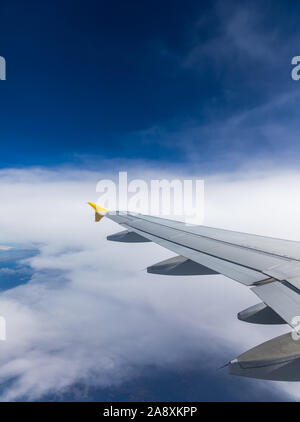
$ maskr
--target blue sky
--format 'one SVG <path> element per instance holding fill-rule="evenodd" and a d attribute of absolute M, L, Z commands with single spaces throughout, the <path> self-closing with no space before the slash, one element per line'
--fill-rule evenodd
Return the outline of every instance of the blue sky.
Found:
<path fill-rule="evenodd" d="M 8 388 L 0 393 L 0 400 L 78 398 L 83 385 L 87 390 L 83 399 L 131 400 L 136 399 L 271 400 L 298 399 L 300 394 L 286 386 L 229 377 L 224 371 L 216 373 L 217 367 L 251 347 L 279 333 L 274 329 L 241 325 L 235 318 L 237 312 L 255 303 L 255 298 L 235 284 L 221 277 L 217 291 L 210 280 L 174 280 L 164 276 L 157 281 L 140 270 L 170 255 L 152 244 L 148 249 L 118 249 L 116 266 L 116 245 L 104 245 L 106 235 L 119 229 L 106 221 L 96 230 L 85 203 L 95 197 L 95 186 L 100 176 L 114 178 L 119 171 L 127 170 L 137 177 L 144 173 L 146 178 L 182 174 L 208 177 L 207 206 L 211 224 L 280 237 L 300 239 L 298 188 L 300 177 L 298 172 L 300 121 L 298 117 L 300 83 L 291 79 L 291 58 L 299 54 L 299 5 L 281 0 L 252 2 L 175 0 L 45 1 L 10 1 L 0 3 L 0 54 L 7 60 L 7 81 L 0 81 L 1 136 L 0 175 L 0 221 L 1 243 L 38 244 L 39 254 L 24 261 L 6 262 L 0 289 L 1 312 L 5 312 L 14 336 L 4 346 L 1 380 Z M 17 199 L 22 208 L 15 217 Z M 221 319 L 226 327 L 217 327 Z M 285 210 L 285 203 L 295 204 Z M 11 284 L 11 274 L 17 275 Z"/>
<path fill-rule="evenodd" d="M 144 1 L 66 1 L 24 2 L 14 0 L 1 3 L 0 54 L 7 59 L 7 81 L 0 84 L 1 126 L 1 167 L 72 163 L 81 164 L 88 159 L 96 164 L 103 158 L 136 158 L 155 161 L 190 162 L 192 157 L 197 159 L 197 168 L 206 170 L 218 167 L 237 166 L 250 152 L 254 159 L 268 154 L 269 159 L 276 159 L 283 154 L 289 159 L 294 160 L 298 145 L 297 98 L 300 86 L 290 78 L 291 58 L 298 54 L 297 43 L 299 32 L 297 21 L 297 5 L 283 1 L 245 2 L 241 5 L 231 2 L 209 2 L 165 0 L 163 6 L 158 0 Z M 284 136 L 285 127 L 292 135 Z"/>

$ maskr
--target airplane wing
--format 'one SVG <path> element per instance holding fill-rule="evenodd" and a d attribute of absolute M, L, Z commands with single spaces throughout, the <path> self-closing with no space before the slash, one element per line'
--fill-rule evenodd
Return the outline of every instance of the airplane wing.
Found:
<path fill-rule="evenodd" d="M 175 257 L 155 264 L 147 269 L 148 273 L 170 275 L 185 275 L 222 274 L 249 287 L 259 297 L 262 302 L 238 313 L 238 318 L 245 322 L 265 324 L 289 324 L 297 332 L 284 334 L 284 342 L 281 336 L 270 341 L 256 347 L 243 354 L 229 363 L 229 370 L 231 374 L 259 378 L 277 380 L 300 381 L 300 334 L 298 339 L 297 334 L 300 328 L 300 242 L 285 240 L 202 226 L 187 225 L 182 222 L 128 212 L 109 212 L 97 205 L 90 203 L 95 210 L 95 218 L 98 222 L 104 215 L 124 227 L 124 231 L 108 236 L 108 240 L 132 243 L 151 241 L 176 253 Z"/>

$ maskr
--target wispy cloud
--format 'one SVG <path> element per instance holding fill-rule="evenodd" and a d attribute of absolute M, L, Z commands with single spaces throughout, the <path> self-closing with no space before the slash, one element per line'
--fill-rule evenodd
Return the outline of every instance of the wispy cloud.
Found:
<path fill-rule="evenodd" d="M 139 140 L 144 145 L 163 145 L 176 155 L 176 161 L 186 162 L 190 166 L 202 171 L 237 168 L 245 164 L 250 156 L 254 159 L 263 161 L 265 165 L 287 163 L 292 166 L 298 165 L 299 149 L 298 135 L 300 130 L 297 109 L 300 93 L 298 84 L 291 79 L 291 58 L 298 52 L 297 39 L 297 28 L 290 32 L 285 30 L 285 25 L 275 25 L 276 19 L 275 12 L 259 2 L 238 4 L 231 2 L 217 2 L 209 13 L 203 12 L 201 17 L 189 32 L 190 36 L 188 46 L 184 51 L 169 50 L 169 55 L 176 56 L 176 68 L 178 72 L 190 72 L 196 86 L 202 87 L 203 96 L 199 90 L 199 100 L 193 105 L 193 110 L 176 116 L 168 121 L 130 135 L 132 139 Z"/>

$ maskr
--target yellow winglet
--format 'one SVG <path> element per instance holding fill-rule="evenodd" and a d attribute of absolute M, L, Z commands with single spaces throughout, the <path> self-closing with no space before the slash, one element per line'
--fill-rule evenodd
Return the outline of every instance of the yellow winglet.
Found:
<path fill-rule="evenodd" d="M 105 213 L 109 210 L 107 209 L 102 207 L 96 204 L 89 202 L 88 203 L 95 211 L 95 221 L 97 222 L 101 220 L 105 215 Z"/>

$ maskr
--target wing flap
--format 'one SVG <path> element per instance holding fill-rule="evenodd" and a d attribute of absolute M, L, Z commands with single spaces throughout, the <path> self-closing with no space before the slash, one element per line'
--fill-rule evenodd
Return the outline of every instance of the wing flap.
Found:
<path fill-rule="evenodd" d="M 260 286 L 255 287 L 251 289 L 262 301 L 270 307 L 286 321 L 290 326 L 294 328 L 293 321 L 298 317 L 300 322 L 300 297 L 299 292 L 294 286 L 287 282 L 274 281 Z"/>

